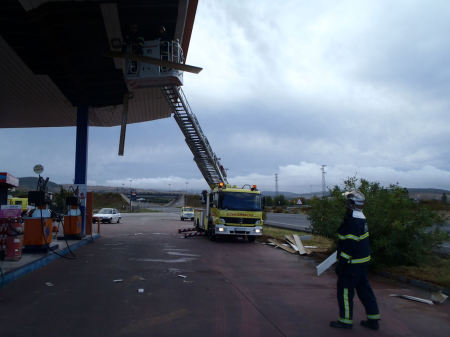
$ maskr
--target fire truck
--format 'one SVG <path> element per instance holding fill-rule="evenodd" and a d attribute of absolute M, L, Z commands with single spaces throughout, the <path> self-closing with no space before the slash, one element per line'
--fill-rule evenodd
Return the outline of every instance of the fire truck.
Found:
<path fill-rule="evenodd" d="M 206 205 L 206 209 L 196 209 L 194 212 L 194 223 L 198 231 L 204 231 L 210 239 L 214 240 L 219 237 L 233 236 L 246 238 L 252 243 L 257 237 L 262 235 L 263 229 L 263 198 L 256 186 L 245 185 L 241 188 L 220 182 L 209 191 L 202 191 L 203 200 Z"/>
<path fill-rule="evenodd" d="M 184 58 L 179 41 L 169 41 L 153 40 L 155 41 L 143 41 L 139 55 L 134 52 L 136 45 L 130 44 L 126 46 L 126 53 L 117 52 L 109 54 L 111 56 L 125 59 L 127 85 L 132 89 L 160 86 L 164 95 L 185 138 L 186 142 L 194 156 L 194 160 L 205 179 L 211 190 L 203 192 L 203 201 L 206 206 L 203 210 L 196 210 L 194 216 L 195 226 L 201 231 L 205 231 L 213 239 L 219 236 L 240 236 L 245 237 L 250 241 L 254 241 L 256 237 L 262 235 L 263 218 L 262 211 L 262 196 L 255 186 L 246 185 L 240 188 L 228 184 L 226 169 L 221 165 L 220 160 L 213 151 L 206 137 L 181 88 L 183 84 L 182 71 L 197 73 L 202 69 L 184 64 Z"/>

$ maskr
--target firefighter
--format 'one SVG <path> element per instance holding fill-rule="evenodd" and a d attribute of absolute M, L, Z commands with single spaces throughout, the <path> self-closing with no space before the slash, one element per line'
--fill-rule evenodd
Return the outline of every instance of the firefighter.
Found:
<path fill-rule="evenodd" d="M 132 52 L 133 54 L 142 55 L 143 53 L 144 38 L 139 34 L 137 24 L 132 24 L 129 29 L 128 33 L 125 36 L 124 42 L 125 42 L 124 48 L 125 50 L 124 51 Z"/>
<path fill-rule="evenodd" d="M 353 325 L 353 300 L 355 289 L 360 300 L 365 308 L 367 316 L 367 320 L 362 320 L 360 325 L 373 330 L 378 330 L 380 317 L 377 302 L 375 296 L 369 283 L 367 270 L 370 259 L 370 255 L 369 234 L 366 220 L 362 211 L 365 201 L 364 195 L 360 192 L 355 190 L 346 193 L 347 202 L 346 206 L 347 210 L 343 222 L 338 230 L 338 238 L 337 261 L 336 272 L 338 276 L 337 287 L 337 296 L 339 308 L 339 320 L 330 322 L 330 326 L 336 328 L 351 329 Z"/>
<path fill-rule="evenodd" d="M 139 34 L 137 24 L 132 24 L 129 28 L 128 32 L 125 36 L 124 40 L 124 44 L 122 47 L 122 52 L 138 55 L 143 55 L 144 38 Z M 135 60 L 127 60 L 127 75 L 138 75 L 139 70 L 138 67 L 138 62 Z"/>

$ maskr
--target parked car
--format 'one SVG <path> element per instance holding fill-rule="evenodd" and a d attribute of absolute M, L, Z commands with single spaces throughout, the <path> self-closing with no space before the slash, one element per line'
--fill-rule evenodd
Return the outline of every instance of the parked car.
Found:
<path fill-rule="evenodd" d="M 181 217 L 180 215 L 181 221 L 184 221 L 184 219 L 188 219 L 192 221 L 194 220 L 194 209 L 191 207 L 182 207 L 181 212 Z"/>
<path fill-rule="evenodd" d="M 121 218 L 121 214 L 120 213 L 117 209 L 113 208 L 101 208 L 100 211 L 93 215 L 93 221 L 96 222 L 98 218 L 103 223 L 107 222 L 110 223 L 114 222 L 119 223 Z"/>

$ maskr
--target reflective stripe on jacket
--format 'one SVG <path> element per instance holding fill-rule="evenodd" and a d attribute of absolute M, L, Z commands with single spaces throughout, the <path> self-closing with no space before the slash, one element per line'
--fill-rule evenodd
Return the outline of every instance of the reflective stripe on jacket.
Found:
<path fill-rule="evenodd" d="M 358 264 L 370 262 L 370 254 L 369 233 L 367 229 L 367 222 L 362 212 L 348 210 L 341 225 L 338 230 L 338 252 L 337 257 L 339 263 L 350 264 Z"/>

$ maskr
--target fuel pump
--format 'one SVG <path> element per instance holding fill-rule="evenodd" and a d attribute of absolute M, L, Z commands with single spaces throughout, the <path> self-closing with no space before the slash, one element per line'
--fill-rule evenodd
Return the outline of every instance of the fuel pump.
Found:
<path fill-rule="evenodd" d="M 51 201 L 47 191 L 47 185 L 49 178 L 44 179 L 40 174 L 43 170 L 42 166 L 40 166 L 41 170 L 35 170 L 39 175 L 36 191 L 28 191 L 28 203 L 36 207 L 28 213 L 27 216 L 23 217 L 24 223 L 24 250 L 28 252 L 46 250 L 56 248 L 55 245 L 51 245 L 52 241 L 52 223 L 53 223 L 49 207 Z"/>
<path fill-rule="evenodd" d="M 80 206 L 79 192 L 78 187 L 75 190 L 71 189 L 72 193 L 66 199 L 66 214 L 64 217 L 64 239 L 81 239 L 81 226 L 82 220 Z"/>
<path fill-rule="evenodd" d="M 6 172 L 0 172 L 0 259 L 10 260 L 15 261 L 21 258 L 23 239 L 23 228 L 21 214 L 21 206 L 13 205 L 8 204 L 8 188 L 19 187 L 19 179 Z"/>

